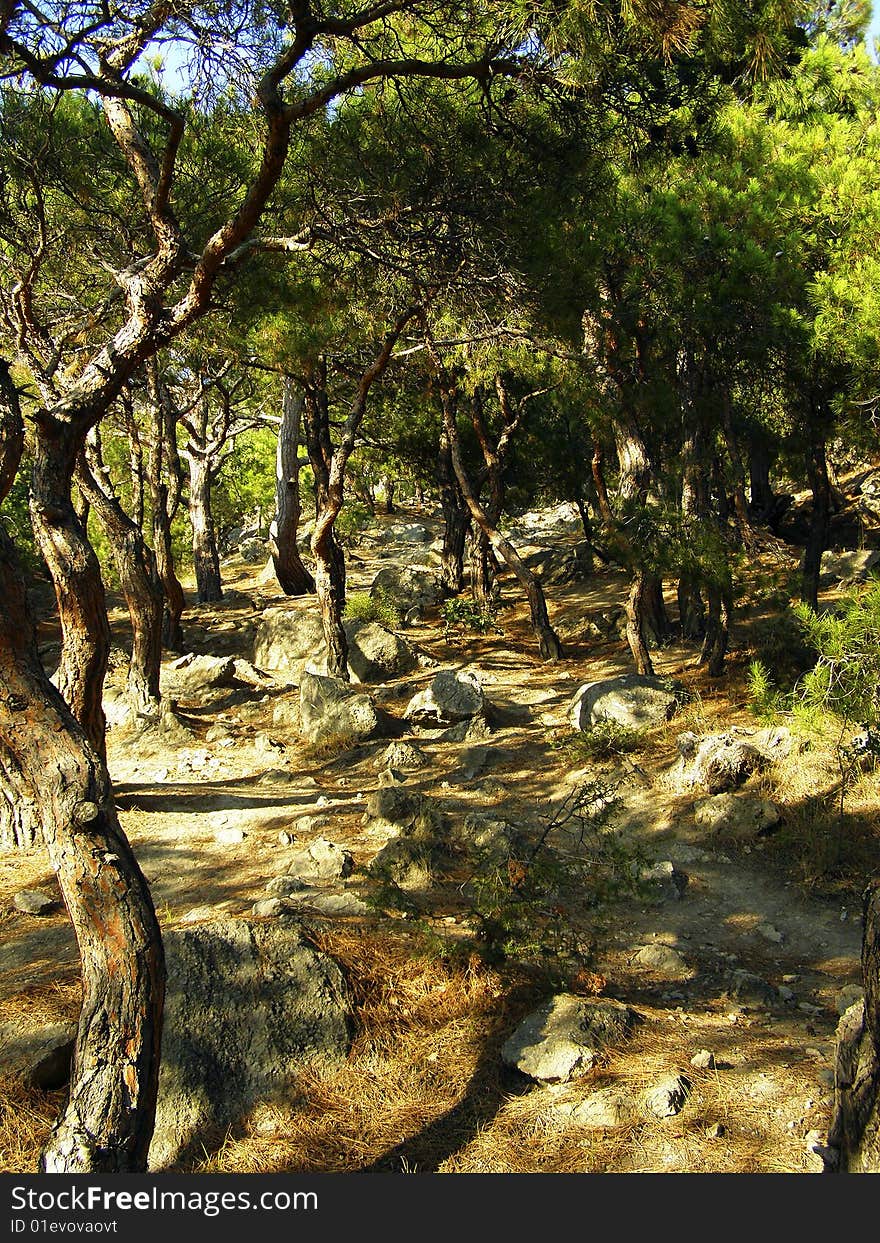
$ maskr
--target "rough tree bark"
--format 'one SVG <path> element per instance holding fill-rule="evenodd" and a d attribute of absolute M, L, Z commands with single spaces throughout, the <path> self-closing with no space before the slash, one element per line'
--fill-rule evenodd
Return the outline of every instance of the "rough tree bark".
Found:
<path fill-rule="evenodd" d="M 159 377 L 155 357 L 147 368 L 148 388 L 153 416 L 153 431 L 148 464 L 153 544 L 157 572 L 162 585 L 164 598 L 163 641 L 171 651 L 183 651 L 182 615 L 185 607 L 185 596 L 175 568 L 172 537 L 172 522 L 182 494 L 182 470 L 176 443 L 176 420 L 170 399 Z"/>
<path fill-rule="evenodd" d="M 278 432 L 276 455 L 276 511 L 269 530 L 269 546 L 276 577 L 285 595 L 297 596 L 315 592 L 315 580 L 302 561 L 298 546 L 298 529 L 301 511 L 299 476 L 301 465 L 299 455 L 300 435 L 304 397 L 291 377 L 284 377 L 282 392 L 282 419 Z"/>
<path fill-rule="evenodd" d="M 751 519 L 746 498 L 746 476 L 742 461 L 738 439 L 734 426 L 730 394 L 725 388 L 721 394 L 722 426 L 733 482 L 733 505 L 737 530 L 742 544 L 747 550 L 756 547 L 756 534 Z"/>
<path fill-rule="evenodd" d="M 547 660 L 558 660 L 563 658 L 562 645 L 550 622 L 542 586 L 521 559 L 512 544 L 491 524 L 485 511 L 477 499 L 461 455 L 456 418 L 456 388 L 444 370 L 432 341 L 430 348 L 440 385 L 444 422 L 452 463 L 457 480 L 472 520 L 485 537 L 497 556 L 507 564 L 522 586 L 529 605 L 531 626 L 538 640 L 540 653 Z"/>
<path fill-rule="evenodd" d="M 77 486 L 89 502 L 108 539 L 128 610 L 132 629 L 132 647 L 126 686 L 126 697 L 139 716 L 156 717 L 159 712 L 163 606 L 164 596 L 153 552 L 145 543 L 141 525 L 125 513 L 113 489 L 109 474 L 101 459 L 100 439 L 93 430 L 77 464 L 76 477 Z"/>
<path fill-rule="evenodd" d="M 445 424 L 441 428 L 436 477 L 439 489 L 441 509 L 444 521 L 443 542 L 441 557 L 441 578 L 444 590 L 453 596 L 461 592 L 464 580 L 464 554 L 470 522 L 470 516 L 455 474 Z"/>
<path fill-rule="evenodd" d="M 185 454 L 190 476 L 189 501 L 189 511 L 192 534 L 193 561 L 197 587 L 197 598 L 200 603 L 220 601 L 223 597 L 219 558 L 211 502 L 212 473 L 209 460 L 205 452 L 190 445 Z"/>
<path fill-rule="evenodd" d="M 41 1168 L 47 1172 L 142 1172 L 146 1167 L 157 1096 L 165 976 L 161 937 L 149 890 L 119 826 L 106 765 L 44 671 L 38 655 L 25 586 L 10 537 L 0 521 L 0 765 L 5 801 L 21 792 L 36 803 L 48 854 L 71 918 L 81 954 L 83 995 L 69 1099 L 42 1156 Z M 4 366 L 0 366 L 0 501 L 5 498 L 17 470 L 22 444 L 20 412 Z"/>
<path fill-rule="evenodd" d="M 846 1011 L 839 1025 L 835 1073 L 835 1098 L 834 1113 L 829 1135 L 829 1146 L 837 1155 L 837 1171 L 847 1173 L 880 1173 L 880 885 L 875 880 L 865 891 L 863 907 L 862 975 L 865 992 L 864 1005 L 859 1004 Z"/>
<path fill-rule="evenodd" d="M 311 545 L 316 564 L 315 581 L 327 649 L 328 674 L 345 680 L 349 678 L 347 661 L 348 647 L 342 619 L 345 602 L 345 557 L 335 533 L 335 523 L 343 505 L 346 467 L 355 446 L 356 437 L 366 411 L 367 399 L 371 386 L 387 369 L 395 345 L 406 324 L 420 311 L 413 307 L 406 310 L 387 334 L 374 360 L 361 375 L 337 444 L 333 445 L 330 430 L 326 361 L 322 359 L 306 379 L 305 427 L 309 457 L 315 479 L 316 519 Z"/>

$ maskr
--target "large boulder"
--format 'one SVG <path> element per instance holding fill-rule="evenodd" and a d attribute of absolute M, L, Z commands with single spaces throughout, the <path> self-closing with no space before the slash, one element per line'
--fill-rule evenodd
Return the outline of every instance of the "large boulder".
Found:
<path fill-rule="evenodd" d="M 712 795 L 730 790 L 743 783 L 750 774 L 787 755 L 791 747 L 791 734 L 785 727 L 758 730 L 734 727 L 725 731 L 700 737 L 690 732 L 682 733 L 675 742 L 680 756 L 668 774 L 668 783 L 678 790 L 701 788 Z"/>
<path fill-rule="evenodd" d="M 870 574 L 880 569 L 880 549 L 864 549 L 863 550 L 825 551 L 821 559 L 819 585 L 823 587 L 830 587 L 839 583 L 846 584 L 866 581 Z"/>
<path fill-rule="evenodd" d="M 723 837 L 747 841 L 771 830 L 779 824 L 781 818 L 779 810 L 771 800 L 743 793 L 723 792 L 698 801 L 695 806 L 694 815 L 696 823 Z"/>
<path fill-rule="evenodd" d="M 306 662 L 318 663 L 325 658 L 326 647 L 321 619 L 316 610 L 299 607 L 281 606 L 265 609 L 258 624 L 254 642 L 254 663 L 263 669 L 284 671 L 293 674 L 298 672 L 301 665 Z"/>
<path fill-rule="evenodd" d="M 150 1152 L 150 1168 L 156 1171 L 222 1140 L 227 1128 L 245 1118 L 258 1103 L 285 1100 L 299 1070 L 311 1060 L 344 1059 L 350 1046 L 350 1009 L 342 973 L 335 962 L 308 942 L 297 922 L 256 923 L 244 920 L 223 920 L 166 932 L 164 939 L 168 976 L 156 1124 Z"/>
<path fill-rule="evenodd" d="M 433 728 L 441 728 L 454 725 L 482 714 L 485 708 L 485 699 L 479 679 L 473 672 L 450 669 L 442 669 L 436 674 L 429 687 L 417 693 L 410 701 L 404 713 L 405 718 L 413 724 Z"/>
<path fill-rule="evenodd" d="M 364 741 L 378 735 L 381 727 L 379 714 L 372 698 L 367 693 L 354 691 L 349 684 L 339 679 L 303 671 L 300 683 L 300 728 L 307 741 L 315 743 L 334 738 L 346 738 L 354 742 Z"/>
<path fill-rule="evenodd" d="M 350 671 L 361 683 L 382 683 L 411 672 L 418 667 L 417 653 L 408 642 L 377 622 L 352 621 L 344 624 L 349 647 L 348 660 Z"/>
<path fill-rule="evenodd" d="M 662 724 L 670 719 L 687 696 L 682 685 L 670 679 L 634 674 L 625 675 L 584 684 L 578 690 L 571 701 L 570 718 L 574 730 L 586 731 L 603 721 L 612 721 L 621 726 L 631 729 L 650 729 Z"/>
<path fill-rule="evenodd" d="M 415 523 L 408 524 L 402 523 L 395 523 L 385 529 L 381 537 L 383 543 L 419 545 L 430 544 L 434 537 L 432 532 L 423 525 Z"/>
<path fill-rule="evenodd" d="M 636 1017 L 634 1012 L 624 1004 L 611 1000 L 583 998 L 573 994 L 560 994 L 553 997 L 524 1019 L 504 1044 L 501 1054 L 505 1063 L 539 1082 L 566 1082 L 587 1073 L 593 1067 L 604 1048 L 619 1044 L 625 1039 Z"/>
<path fill-rule="evenodd" d="M 427 567 L 414 565 L 384 567 L 378 572 L 370 588 L 371 597 L 381 596 L 392 603 L 404 614 L 414 608 L 425 609 L 437 604 L 445 597 L 441 578 L 435 571 Z"/>
<path fill-rule="evenodd" d="M 170 697 L 178 699 L 201 699 L 205 693 L 220 688 L 225 689 L 234 686 L 236 682 L 235 660 L 230 657 L 219 657 L 189 653 L 167 663 L 163 675 L 163 689 Z"/>

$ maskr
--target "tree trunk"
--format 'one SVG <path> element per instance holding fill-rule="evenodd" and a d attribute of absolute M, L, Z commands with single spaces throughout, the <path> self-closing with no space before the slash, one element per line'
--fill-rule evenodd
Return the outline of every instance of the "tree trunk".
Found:
<path fill-rule="evenodd" d="M 755 546 L 755 533 L 750 519 L 746 497 L 746 478 L 737 438 L 734 427 L 729 393 L 725 390 L 722 395 L 722 426 L 733 478 L 733 504 L 736 523 L 741 542 L 747 550 Z"/>
<path fill-rule="evenodd" d="M 176 442 L 176 419 L 169 397 L 159 378 L 158 366 L 154 357 L 147 369 L 148 388 L 153 409 L 153 433 L 148 465 L 153 543 L 157 571 L 164 595 L 163 642 L 172 651 L 183 651 L 182 617 L 185 606 L 184 592 L 175 570 L 172 535 L 172 522 L 182 491 L 182 470 Z M 162 467 L 167 464 L 167 482 Z"/>
<path fill-rule="evenodd" d="M 803 555 L 801 567 L 802 582 L 801 599 L 815 610 L 817 605 L 822 554 L 827 547 L 832 507 L 832 492 L 828 474 L 825 443 L 821 438 L 814 438 L 810 446 L 807 458 L 807 474 L 813 497 L 813 506 L 809 536 Z"/>
<path fill-rule="evenodd" d="M 614 524 L 614 513 L 610 502 L 604 470 L 604 451 L 598 439 L 593 436 L 593 452 L 591 460 L 591 472 L 596 492 L 599 514 L 602 521 L 609 530 Z"/>
<path fill-rule="evenodd" d="M 654 670 L 644 634 L 644 601 L 647 577 L 645 571 L 637 570 L 632 579 L 626 606 L 626 636 L 638 673 L 642 675 L 654 675 Z"/>
<path fill-rule="evenodd" d="M 164 597 L 154 555 L 144 541 L 141 527 L 128 516 L 104 480 L 100 482 L 101 462 L 94 449 L 88 459 L 87 450 L 80 457 L 77 468 L 77 483 L 96 515 L 110 544 L 132 628 L 132 648 L 127 679 L 126 696 L 140 717 L 157 717 L 159 712 L 162 627 Z"/>
<path fill-rule="evenodd" d="M 172 536 L 167 485 L 160 482 L 153 490 L 152 521 L 156 570 L 162 586 L 164 599 L 163 642 L 168 649 L 174 652 L 182 651 L 184 646 L 181 620 L 185 605 L 185 598 L 182 586 L 176 574 L 173 552 Z"/>
<path fill-rule="evenodd" d="M 187 454 L 190 476 L 190 494 L 189 509 L 192 533 L 192 544 L 197 590 L 197 598 L 200 603 L 220 601 L 223 597 L 218 551 L 211 505 L 211 492 L 212 474 L 205 456 L 192 446 Z"/>
<path fill-rule="evenodd" d="M 470 516 L 454 471 L 447 433 L 444 427 L 441 433 L 437 467 L 437 480 L 439 485 L 441 509 L 444 520 L 443 544 L 441 562 L 441 576 L 444 589 L 452 596 L 461 593 L 464 579 L 464 554 L 468 529 L 470 525 Z"/>
<path fill-rule="evenodd" d="M 706 580 L 706 592 L 708 609 L 706 621 L 705 634 L 699 662 L 708 666 L 709 676 L 716 677 L 722 676 L 724 660 L 728 648 L 730 616 L 732 609 L 732 599 L 729 591 L 711 580 Z"/>
<path fill-rule="evenodd" d="M 316 564 L 315 581 L 327 651 L 327 673 L 348 682 L 350 676 L 347 663 L 348 645 L 342 619 L 346 596 L 346 569 L 344 552 L 335 535 L 334 524 L 336 516 L 325 500 L 323 508 L 319 512 L 311 543 Z"/>
<path fill-rule="evenodd" d="M 485 536 L 490 546 L 512 571 L 524 589 L 529 605 L 532 629 L 538 639 L 540 654 L 547 660 L 559 660 L 563 657 L 562 645 L 550 623 L 543 590 L 539 581 L 522 561 L 514 548 L 489 521 L 486 514 L 477 500 L 462 461 L 458 443 L 457 429 L 449 395 L 444 393 L 444 421 L 453 469 L 472 520 Z"/>
<path fill-rule="evenodd" d="M 298 528 L 301 511 L 299 479 L 300 466 L 299 455 L 300 431 L 304 398 L 290 377 L 285 377 L 283 384 L 282 407 L 282 420 L 278 433 L 276 457 L 276 512 L 269 531 L 269 541 L 274 570 L 280 586 L 287 596 L 298 596 L 315 592 L 315 580 L 302 561 L 298 546 Z"/>
<path fill-rule="evenodd" d="M 773 529 L 776 519 L 777 499 L 770 482 L 770 471 L 775 459 L 775 455 L 767 438 L 759 433 L 750 438 L 748 449 L 749 481 L 750 500 L 749 505 L 749 513 L 755 520 L 768 526 Z"/>
<path fill-rule="evenodd" d="M 155 1115 L 165 975 L 160 932 L 146 883 L 119 826 L 106 767 L 42 669 L 35 647 L 24 585 L 8 535 L 0 526 L 0 741 L 39 800 L 44 840 L 76 934 L 81 955 L 83 998 L 68 1101 L 43 1154 L 40 1168 L 47 1173 L 120 1173 L 145 1171 Z"/>
<path fill-rule="evenodd" d="M 385 514 L 392 517 L 396 512 L 394 504 L 395 488 L 395 481 L 387 476 L 384 481 L 385 501 Z"/>
<path fill-rule="evenodd" d="M 838 1171 L 853 1173 L 880 1173 L 880 885 L 875 880 L 865 892 L 863 909 L 862 971 L 865 994 L 864 1003 L 847 1011 L 839 1023 L 835 1073 L 835 1097 L 834 1114 L 829 1135 L 829 1145 L 838 1155 Z"/>
<path fill-rule="evenodd" d="M 62 655 L 57 677 L 59 690 L 100 757 L 105 758 L 105 718 L 102 703 L 103 687 L 109 656 L 111 638 L 102 579 L 98 559 L 75 513 L 71 497 L 71 484 L 76 459 L 83 446 L 84 434 L 73 425 L 42 415 L 36 423 L 30 512 L 36 540 L 53 579 L 62 631 Z"/>

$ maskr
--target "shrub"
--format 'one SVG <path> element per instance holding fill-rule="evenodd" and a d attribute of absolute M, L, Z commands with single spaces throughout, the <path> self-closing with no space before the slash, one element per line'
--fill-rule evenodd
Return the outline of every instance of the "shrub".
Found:
<path fill-rule="evenodd" d="M 401 625 L 401 611 L 384 589 L 378 588 L 375 594 L 365 591 L 351 593 L 348 597 L 343 615 L 345 620 L 356 620 L 365 622 L 376 621 L 393 630 Z"/>
<path fill-rule="evenodd" d="M 555 739 L 552 745 L 573 760 L 592 760 L 613 758 L 640 750 L 645 745 L 643 732 L 606 719 L 601 721 L 586 731 L 576 731 Z"/>
<path fill-rule="evenodd" d="M 445 601 L 441 612 L 444 628 L 444 636 L 448 642 L 452 637 L 459 637 L 466 631 L 481 634 L 495 633 L 502 636 L 504 632 L 496 623 L 496 614 L 494 609 L 481 608 L 474 600 L 466 598 L 454 598 Z"/>

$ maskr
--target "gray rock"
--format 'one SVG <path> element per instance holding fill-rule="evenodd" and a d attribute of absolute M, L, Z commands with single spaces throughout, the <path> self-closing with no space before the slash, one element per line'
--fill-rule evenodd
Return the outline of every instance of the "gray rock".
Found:
<path fill-rule="evenodd" d="M 250 537 L 242 540 L 238 547 L 238 552 L 240 556 L 245 562 L 252 563 L 265 561 L 269 551 L 268 544 L 264 540 L 254 537 Z"/>
<path fill-rule="evenodd" d="M 439 603 L 445 597 L 441 578 L 432 568 L 411 566 L 388 566 L 379 571 L 370 588 L 371 596 L 381 595 L 392 602 L 403 614 L 414 608 L 427 609 Z"/>
<path fill-rule="evenodd" d="M 639 948 L 633 959 L 634 964 L 666 977 L 674 979 L 682 978 L 690 974 L 690 968 L 686 960 L 675 948 L 659 942 L 645 945 Z"/>
<path fill-rule="evenodd" d="M 327 916 L 363 916 L 370 913 L 370 907 L 353 893 L 329 893 L 312 888 L 306 888 L 291 894 L 288 900 L 288 906 L 307 907 Z"/>
<path fill-rule="evenodd" d="M 406 891 L 423 890 L 430 886 L 434 870 L 435 850 L 432 843 L 397 836 L 385 844 L 369 864 L 368 870 L 373 877 L 390 880 Z"/>
<path fill-rule="evenodd" d="M 344 1059 L 350 1046 L 350 1007 L 342 974 L 335 962 L 310 944 L 297 923 L 226 920 L 164 934 L 168 979 L 156 1124 L 150 1154 L 150 1168 L 155 1171 L 221 1140 L 229 1127 L 245 1118 L 258 1102 L 279 1099 L 289 1092 L 299 1070 L 311 1060 Z"/>
<path fill-rule="evenodd" d="M 0 1069 L 21 1075 L 30 1085 L 44 1091 L 55 1091 L 68 1083 L 78 1024 L 70 1022 L 53 1023 L 32 1031 L 22 1030 L 22 1024 L 17 1021 L 0 1024 Z"/>
<path fill-rule="evenodd" d="M 390 743 L 384 752 L 374 763 L 374 767 L 381 769 L 389 768 L 406 772 L 418 770 L 428 763 L 428 758 L 422 750 L 412 744 L 401 741 L 395 741 Z"/>
<path fill-rule="evenodd" d="M 717 1064 L 715 1055 L 711 1050 L 703 1049 L 697 1052 L 690 1060 L 690 1065 L 696 1069 L 705 1070 L 711 1070 L 716 1068 Z"/>
<path fill-rule="evenodd" d="M 478 855 L 485 863 L 494 864 L 502 863 L 510 857 L 511 848 L 517 837 L 516 828 L 503 819 L 488 813 L 471 813 L 465 817 L 464 822 L 453 828 L 451 834 L 452 840 L 469 852 Z"/>
<path fill-rule="evenodd" d="M 276 918 L 288 912 L 290 908 L 288 903 L 281 898 L 274 897 L 266 899 L 261 899 L 254 903 L 251 909 L 251 913 L 254 918 L 261 919 Z"/>
<path fill-rule="evenodd" d="M 585 1129 L 611 1128 L 627 1124 L 635 1119 L 635 1111 L 632 1100 L 626 1092 L 619 1087 L 612 1085 L 596 1091 L 579 1102 L 556 1106 L 553 1114 L 570 1125 Z"/>
<path fill-rule="evenodd" d="M 729 996 L 743 1002 L 761 1008 L 773 1006 L 780 1001 L 778 990 L 772 984 L 751 972 L 741 969 L 732 972 L 728 978 L 727 989 Z"/>
<path fill-rule="evenodd" d="M 820 587 L 830 587 L 840 582 L 849 583 L 864 582 L 880 564 L 880 550 L 875 549 L 836 551 L 827 550 L 822 554 L 819 583 Z"/>
<path fill-rule="evenodd" d="M 366 803 L 365 824 L 367 831 L 373 835 L 389 834 L 407 836 L 422 840 L 433 840 L 442 834 L 442 817 L 424 796 L 403 786 L 381 786 L 369 796 Z"/>
<path fill-rule="evenodd" d="M 785 936 L 780 930 L 770 923 L 761 923 L 756 926 L 755 931 L 762 939 L 777 945 L 782 945 L 785 940 Z"/>
<path fill-rule="evenodd" d="M 646 886 L 648 899 L 656 902 L 677 901 L 683 897 L 689 881 L 687 874 L 676 867 L 672 861 L 665 859 L 641 870 L 640 881 Z"/>
<path fill-rule="evenodd" d="M 276 897 L 285 898 L 297 892 L 304 891 L 307 887 L 306 883 L 298 876 L 287 874 L 270 879 L 265 886 L 267 892 Z"/>
<path fill-rule="evenodd" d="M 24 890 L 16 893 L 13 897 L 13 905 L 20 912 L 32 915 L 41 916 L 54 912 L 58 907 L 57 899 L 38 891 Z"/>
<path fill-rule="evenodd" d="M 234 686 L 236 681 L 235 662 L 231 657 L 219 657 L 189 653 L 171 662 L 166 666 L 164 678 L 164 692 L 177 699 L 197 699 L 207 691 Z"/>
<path fill-rule="evenodd" d="M 680 735 L 676 741 L 680 757 L 670 770 L 667 779 L 673 787 L 684 790 L 700 787 L 712 795 L 732 789 L 745 781 L 750 774 L 787 755 L 791 748 L 791 735 L 787 728 L 753 730 L 734 727 L 726 731 L 701 737 L 689 732 Z"/>
<path fill-rule="evenodd" d="M 663 1118 L 677 1115 L 684 1106 L 691 1089 L 690 1082 L 683 1076 L 670 1076 L 656 1083 L 645 1095 L 645 1104 L 648 1111 L 659 1118 Z"/>
<path fill-rule="evenodd" d="M 602 721 L 612 721 L 621 726 L 636 730 L 653 728 L 669 720 L 687 696 L 682 685 L 669 679 L 630 674 L 585 684 L 580 687 L 571 701 L 570 716 L 572 728 L 585 732 Z"/>
<path fill-rule="evenodd" d="M 864 987 L 857 985 L 846 985 L 837 994 L 835 998 L 835 1004 L 838 1014 L 842 1015 L 852 1006 L 864 1001 L 865 994 Z"/>
<path fill-rule="evenodd" d="M 723 792 L 701 800 L 695 805 L 694 814 L 696 823 L 721 836 L 737 840 L 747 841 L 771 830 L 779 824 L 781 819 L 779 810 L 771 800 L 742 793 Z"/>
<path fill-rule="evenodd" d="M 291 674 L 297 674 L 303 662 L 314 662 L 318 665 L 325 657 L 325 639 L 320 617 L 315 609 L 291 604 L 264 609 L 257 625 L 254 642 L 254 663 L 262 669 L 282 671 Z"/>
<path fill-rule="evenodd" d="M 626 1037 L 635 1017 L 634 1012 L 624 1005 L 610 1000 L 586 999 L 570 994 L 559 994 L 549 1000 L 522 1021 L 502 1047 L 503 1061 L 529 1077 L 542 1082 L 566 1082 L 589 1071 L 605 1047 L 619 1043 Z"/>
<path fill-rule="evenodd" d="M 377 622 L 355 622 L 346 623 L 345 629 L 349 647 L 348 660 L 351 672 L 362 683 L 383 683 L 410 672 L 418 667 L 417 655 L 411 644 Z"/>
<path fill-rule="evenodd" d="M 480 714 L 469 719 L 461 721 L 445 730 L 439 736 L 439 741 L 451 743 L 474 742 L 482 742 L 491 737 L 491 729 L 484 715 Z"/>
<path fill-rule="evenodd" d="M 484 712 L 485 698 L 478 678 L 473 672 L 448 669 L 441 669 L 435 676 L 429 686 L 414 696 L 407 706 L 404 715 L 412 724 L 432 728 L 451 726 L 474 717 Z"/>
<path fill-rule="evenodd" d="M 430 544 L 433 539 L 432 531 L 420 524 L 409 524 L 395 523 L 385 529 L 382 535 L 382 543 L 423 544 Z"/>
<path fill-rule="evenodd" d="M 354 863 L 351 853 L 347 850 L 322 837 L 317 839 L 304 849 L 295 853 L 290 860 L 287 871 L 288 875 L 309 880 L 333 880 L 347 877 L 353 871 Z"/>
<path fill-rule="evenodd" d="M 300 722 L 303 735 L 312 743 L 335 738 L 347 739 L 352 742 L 363 741 L 376 736 L 381 730 L 380 718 L 373 700 L 368 694 L 354 691 L 345 681 L 304 671 L 300 686 Z"/>
<path fill-rule="evenodd" d="M 218 844 L 229 845 L 241 844 L 246 838 L 247 834 L 243 829 L 235 827 L 222 827 L 215 831 L 214 837 Z"/>

